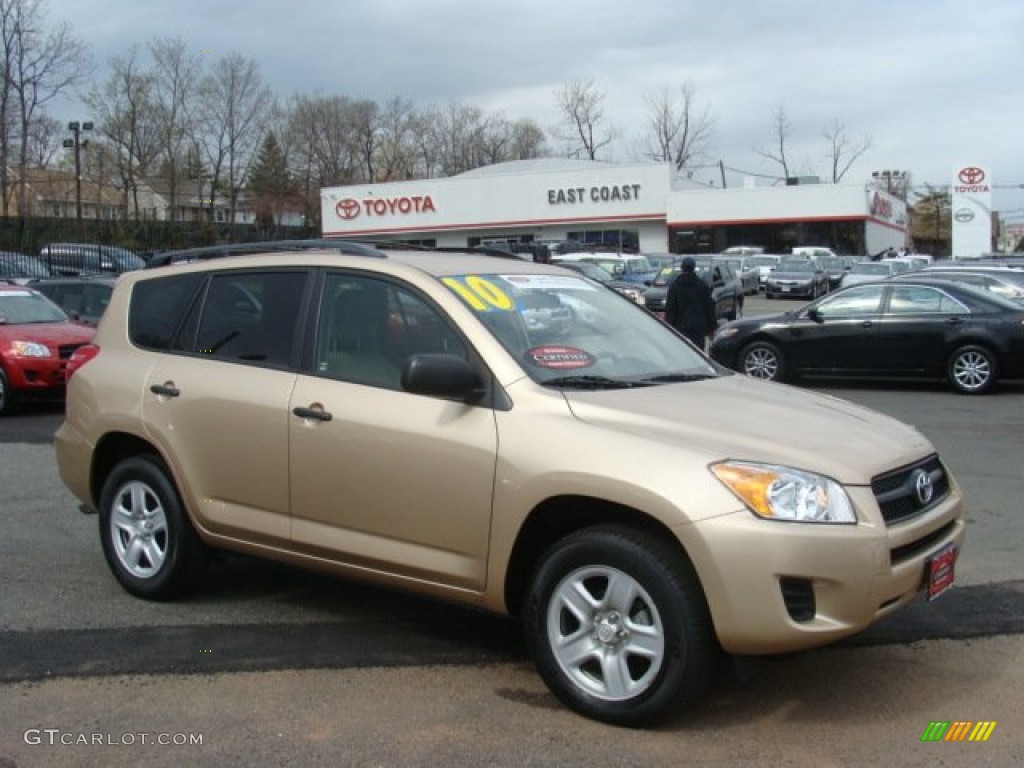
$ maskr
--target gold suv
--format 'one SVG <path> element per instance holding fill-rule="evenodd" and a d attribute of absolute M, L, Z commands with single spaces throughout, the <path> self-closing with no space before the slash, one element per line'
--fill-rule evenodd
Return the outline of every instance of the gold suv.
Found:
<path fill-rule="evenodd" d="M 60 476 L 76 497 L 99 514 L 101 545 L 112 572 L 126 590 L 145 599 L 167 599 L 197 584 L 212 549 L 236 550 L 458 601 L 519 618 L 540 674 L 564 704 L 590 717 L 626 725 L 649 724 L 700 694 L 718 653 L 769 654 L 819 646 L 859 631 L 924 593 L 933 598 L 949 587 L 964 532 L 961 491 L 927 440 L 910 426 L 838 399 L 736 375 L 711 362 L 669 327 L 617 293 L 566 269 L 483 253 L 411 250 L 340 244 L 182 262 L 122 275 L 91 344 L 74 357 L 65 420 L 55 437 Z"/>

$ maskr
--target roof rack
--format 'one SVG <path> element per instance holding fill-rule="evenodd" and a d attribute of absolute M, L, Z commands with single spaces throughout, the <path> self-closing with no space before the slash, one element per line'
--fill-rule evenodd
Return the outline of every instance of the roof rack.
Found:
<path fill-rule="evenodd" d="M 304 239 L 302 240 L 283 240 L 226 244 L 171 251 L 155 254 L 147 263 L 146 267 L 150 268 L 179 263 L 187 263 L 231 256 L 252 255 L 284 251 L 297 251 L 319 249 L 332 249 L 346 254 L 380 258 L 386 258 L 373 244 L 336 239 Z"/>

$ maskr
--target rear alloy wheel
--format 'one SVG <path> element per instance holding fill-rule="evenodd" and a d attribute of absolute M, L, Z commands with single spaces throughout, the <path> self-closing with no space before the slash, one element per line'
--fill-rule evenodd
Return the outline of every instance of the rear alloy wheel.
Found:
<path fill-rule="evenodd" d="M 755 341 L 745 347 L 740 354 L 740 371 L 750 377 L 772 381 L 781 381 L 785 371 L 782 353 L 774 344 L 766 341 Z"/>
<path fill-rule="evenodd" d="M 550 689 L 565 705 L 586 716 L 618 725 L 637 726 L 649 724 L 692 701 L 704 690 L 713 669 L 717 648 L 703 594 L 691 565 L 679 551 L 668 542 L 626 527 L 602 526 L 575 532 L 558 542 L 543 556 L 530 588 L 524 613 L 526 639 L 537 668 Z"/>
<path fill-rule="evenodd" d="M 948 378 L 951 384 L 958 392 L 966 394 L 979 394 L 989 390 L 995 384 L 998 374 L 998 364 L 993 354 L 986 348 L 975 345 L 958 348 L 950 358 L 948 366 Z"/>
<path fill-rule="evenodd" d="M 125 459 L 114 468 L 104 485 L 100 500 L 100 532 L 104 555 L 113 574 L 126 591 L 146 599 L 161 600 L 176 596 L 195 585 L 205 570 L 209 553 L 197 535 L 163 463 L 155 457 L 141 456 Z"/>

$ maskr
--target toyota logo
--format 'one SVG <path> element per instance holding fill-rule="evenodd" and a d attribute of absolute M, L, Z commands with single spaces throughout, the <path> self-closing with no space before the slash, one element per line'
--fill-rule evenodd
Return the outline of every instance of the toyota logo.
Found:
<path fill-rule="evenodd" d="M 961 182 L 966 185 L 975 185 L 979 184 L 985 180 L 985 174 L 984 170 L 978 167 L 965 167 L 958 172 L 958 177 Z"/>
<path fill-rule="evenodd" d="M 917 469 L 914 474 L 914 484 L 916 497 L 920 506 L 925 506 L 931 502 L 934 494 L 934 488 L 930 474 L 926 471 L 922 469 Z"/>
<path fill-rule="evenodd" d="M 954 217 L 957 222 L 964 223 L 972 221 L 975 216 L 974 212 L 968 208 L 961 208 L 954 212 Z"/>
<path fill-rule="evenodd" d="M 350 220 L 354 219 L 360 215 L 360 204 L 358 200 L 351 198 L 345 198 L 338 202 L 335 209 L 337 214 L 341 219 Z"/>

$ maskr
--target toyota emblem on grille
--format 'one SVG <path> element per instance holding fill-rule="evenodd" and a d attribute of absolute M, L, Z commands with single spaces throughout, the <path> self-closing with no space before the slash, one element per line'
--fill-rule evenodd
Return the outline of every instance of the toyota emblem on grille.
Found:
<path fill-rule="evenodd" d="M 922 469 L 915 470 L 914 482 L 916 497 L 921 506 L 925 506 L 932 500 L 934 492 L 934 488 L 930 474 L 926 471 Z"/>

